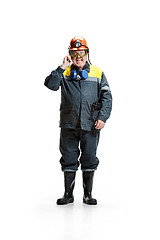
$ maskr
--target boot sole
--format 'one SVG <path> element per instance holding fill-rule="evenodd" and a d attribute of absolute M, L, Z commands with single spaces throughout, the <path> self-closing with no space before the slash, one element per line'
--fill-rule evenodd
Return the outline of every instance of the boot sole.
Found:
<path fill-rule="evenodd" d="M 57 205 L 66 205 L 70 203 L 73 203 L 74 201 L 74 199 L 70 198 L 72 199 L 70 199 L 66 202 L 61 201 L 63 202 L 57 201 Z"/>
<path fill-rule="evenodd" d="M 97 205 L 97 201 L 91 202 L 87 201 L 84 199 L 83 198 L 83 203 L 87 204 L 88 205 Z"/>

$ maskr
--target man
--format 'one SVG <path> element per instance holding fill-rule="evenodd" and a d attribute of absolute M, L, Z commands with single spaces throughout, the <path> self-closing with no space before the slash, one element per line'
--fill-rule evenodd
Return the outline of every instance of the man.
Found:
<path fill-rule="evenodd" d="M 94 172 L 97 168 L 99 161 L 96 156 L 96 152 L 99 140 L 100 131 L 105 125 L 106 120 L 109 118 L 112 106 L 112 95 L 106 78 L 102 70 L 95 66 L 89 64 L 89 49 L 86 40 L 82 37 L 75 37 L 70 41 L 69 51 L 69 55 L 64 58 L 62 65 L 52 72 L 45 80 L 45 86 L 54 91 L 57 91 L 61 87 L 60 123 L 61 130 L 60 137 L 60 151 L 62 155 L 60 161 L 62 169 L 64 172 L 65 192 L 63 197 L 57 200 L 58 205 L 68 204 L 74 201 L 73 192 L 75 181 L 75 176 L 80 163 L 83 174 L 83 183 L 84 191 L 83 202 L 92 205 L 97 205 L 97 200 L 92 197 L 92 189 Z"/>

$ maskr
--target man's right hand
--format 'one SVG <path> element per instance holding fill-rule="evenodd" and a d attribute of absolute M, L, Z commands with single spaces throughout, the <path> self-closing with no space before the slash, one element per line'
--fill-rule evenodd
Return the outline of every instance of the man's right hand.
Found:
<path fill-rule="evenodd" d="M 65 70 L 66 68 L 72 64 L 71 60 L 71 56 L 69 55 L 67 56 L 63 59 L 63 63 L 60 67 Z"/>

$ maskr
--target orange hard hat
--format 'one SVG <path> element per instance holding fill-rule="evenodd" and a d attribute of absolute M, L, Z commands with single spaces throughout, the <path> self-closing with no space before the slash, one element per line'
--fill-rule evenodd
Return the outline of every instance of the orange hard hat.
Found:
<path fill-rule="evenodd" d="M 88 49 L 88 46 L 86 41 L 85 38 L 79 36 L 75 36 L 77 37 L 72 38 L 70 42 L 69 50 L 77 50 Z"/>

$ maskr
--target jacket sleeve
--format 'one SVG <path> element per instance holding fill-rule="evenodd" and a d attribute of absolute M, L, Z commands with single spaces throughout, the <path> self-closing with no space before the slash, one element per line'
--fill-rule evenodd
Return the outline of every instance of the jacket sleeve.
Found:
<path fill-rule="evenodd" d="M 112 108 L 112 96 L 109 85 L 106 78 L 104 73 L 102 73 L 101 83 L 100 92 L 100 101 L 102 105 L 97 119 L 100 120 L 102 120 L 103 122 L 107 122 L 106 121 L 110 116 Z"/>
<path fill-rule="evenodd" d="M 50 75 L 47 77 L 46 78 L 44 84 L 45 86 L 54 91 L 57 91 L 58 90 L 60 85 L 61 85 L 61 82 L 63 78 L 63 73 L 65 70 L 59 67 L 56 70 L 52 71 Z"/>

